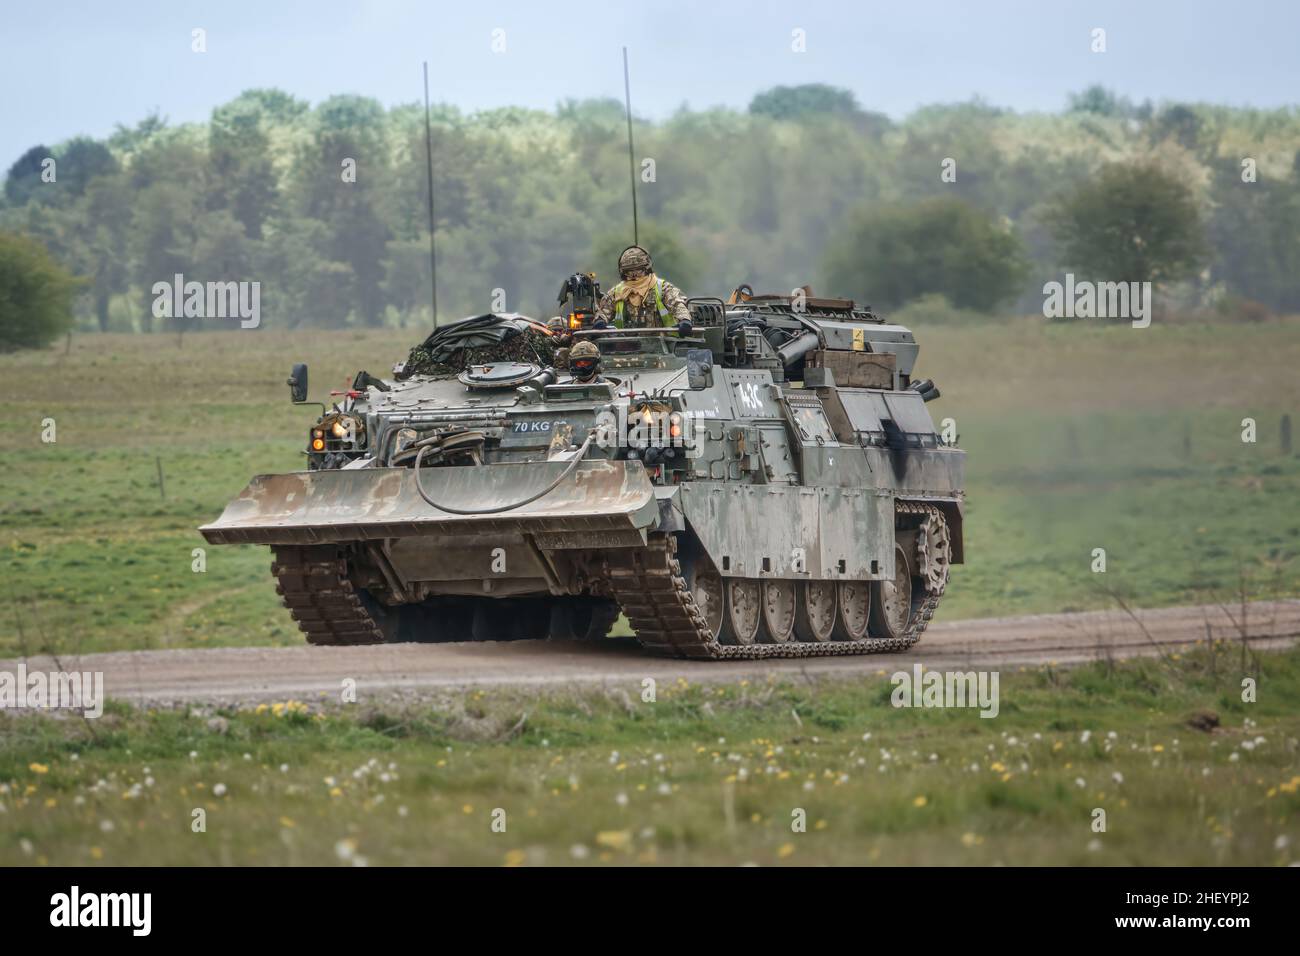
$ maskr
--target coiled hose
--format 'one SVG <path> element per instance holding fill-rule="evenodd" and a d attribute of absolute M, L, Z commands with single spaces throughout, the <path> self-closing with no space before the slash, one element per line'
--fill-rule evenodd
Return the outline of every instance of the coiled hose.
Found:
<path fill-rule="evenodd" d="M 423 457 L 432 445 L 422 448 L 416 457 L 414 465 L 415 481 L 418 492 L 425 502 L 436 509 L 452 514 L 466 516 L 496 514 L 516 509 L 537 500 L 553 491 L 556 487 L 574 472 L 583 459 L 596 434 L 596 430 L 592 429 L 572 460 L 560 475 L 546 487 L 535 494 L 516 502 L 498 507 L 463 510 L 440 504 L 433 500 L 424 489 L 421 481 L 420 468 Z"/>

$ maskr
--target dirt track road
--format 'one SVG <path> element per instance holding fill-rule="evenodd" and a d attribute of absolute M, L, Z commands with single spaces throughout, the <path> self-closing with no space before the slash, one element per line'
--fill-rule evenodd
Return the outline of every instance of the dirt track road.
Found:
<path fill-rule="evenodd" d="M 469 686 L 534 688 L 594 684 L 638 689 L 643 678 L 719 682 L 779 676 L 844 677 L 910 668 L 915 661 L 934 668 L 996 668 L 1052 662 L 1060 664 L 1157 654 L 1207 638 L 1240 641 L 1242 607 L 1203 606 L 1136 611 L 1139 623 L 1120 611 L 1045 615 L 932 624 L 916 648 L 901 654 L 744 662 L 696 662 L 650 657 L 629 641 L 611 641 L 604 645 L 540 642 L 378 645 L 346 648 L 300 647 L 146 651 L 86 655 L 60 660 L 65 669 L 103 672 L 108 697 L 151 703 L 215 702 L 232 703 L 326 697 L 337 700 L 343 679 L 355 679 L 359 694 L 445 691 Z M 1300 600 L 1247 604 L 1245 626 L 1255 649 L 1285 647 L 1300 637 Z M 45 657 L 27 659 L 28 670 L 54 670 L 55 662 Z M 18 661 L 0 661 L 0 670 L 14 671 Z"/>

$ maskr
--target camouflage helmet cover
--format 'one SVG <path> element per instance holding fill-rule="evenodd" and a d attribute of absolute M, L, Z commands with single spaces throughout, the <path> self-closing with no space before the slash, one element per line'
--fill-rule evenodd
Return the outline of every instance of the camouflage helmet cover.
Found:
<path fill-rule="evenodd" d="M 618 261 L 618 270 L 621 277 L 625 277 L 629 271 L 637 269 L 643 270 L 648 273 L 653 269 L 651 255 L 641 247 L 634 245 L 626 248 L 620 255 Z"/>
<path fill-rule="evenodd" d="M 574 379 L 580 382 L 586 382 L 594 380 L 598 374 L 601 362 L 601 355 L 599 349 L 594 343 L 585 340 L 579 342 L 570 349 L 568 359 L 568 368 Z"/>
<path fill-rule="evenodd" d="M 547 328 L 553 332 L 562 332 L 566 330 L 567 326 L 563 317 L 559 316 L 554 316 L 549 319 L 546 324 Z"/>

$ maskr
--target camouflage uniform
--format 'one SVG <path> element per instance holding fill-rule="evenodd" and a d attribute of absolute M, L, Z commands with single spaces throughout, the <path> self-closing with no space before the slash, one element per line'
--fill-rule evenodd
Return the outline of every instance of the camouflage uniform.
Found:
<path fill-rule="evenodd" d="M 690 321 L 690 314 L 684 294 L 675 286 L 666 280 L 655 277 L 654 284 L 636 309 L 627 301 L 619 301 L 625 282 L 620 282 L 603 295 L 597 307 L 596 318 L 615 326 L 627 328 L 645 328 L 671 326 Z M 620 275 L 630 267 L 651 271 L 650 256 L 638 247 L 631 247 L 620 256 L 619 265 Z"/>

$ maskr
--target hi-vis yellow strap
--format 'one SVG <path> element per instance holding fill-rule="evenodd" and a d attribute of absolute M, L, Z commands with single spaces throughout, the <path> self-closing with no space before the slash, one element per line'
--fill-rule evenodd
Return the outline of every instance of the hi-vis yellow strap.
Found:
<path fill-rule="evenodd" d="M 658 279 L 653 287 L 657 312 L 663 325 L 667 326 L 673 324 L 670 320 L 670 313 L 665 304 L 662 297 L 662 279 Z M 624 328 L 624 300 L 620 298 L 616 303 L 614 325 L 619 328 Z M 617 296 L 624 284 L 620 281 L 611 291 Z"/>

